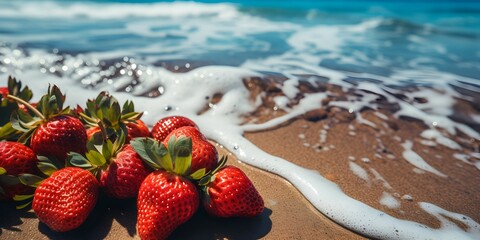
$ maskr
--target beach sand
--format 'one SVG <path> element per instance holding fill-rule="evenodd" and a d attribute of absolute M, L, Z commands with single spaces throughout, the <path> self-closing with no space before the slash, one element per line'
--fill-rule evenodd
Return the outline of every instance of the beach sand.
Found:
<path fill-rule="evenodd" d="M 316 170 L 324 177 L 337 184 L 347 195 L 397 218 L 415 221 L 434 228 L 440 227 L 440 220 L 421 209 L 418 202 L 428 202 L 453 212 L 461 213 L 480 223 L 480 192 L 477 187 L 480 180 L 480 171 L 473 164 L 473 159 L 462 161 L 451 156 L 457 152 L 441 145 L 428 146 L 419 135 L 426 127 L 423 122 L 414 119 L 394 118 L 391 110 L 387 108 L 376 110 L 366 109 L 357 114 L 375 125 L 370 126 L 359 122 L 351 112 L 335 107 L 319 107 L 318 111 L 309 113 L 273 129 L 257 132 L 245 133 L 245 137 L 265 151 L 306 168 Z M 361 239 L 366 238 L 337 224 L 318 211 L 288 182 L 279 176 L 263 171 L 240 162 L 222 147 L 217 145 L 220 154 L 229 156 L 229 164 L 239 166 L 250 177 L 265 201 L 265 210 L 259 217 L 251 218 L 218 219 L 207 215 L 201 208 L 192 219 L 180 227 L 171 235 L 170 239 Z M 0 204 L 0 226 L 2 239 L 126 239 L 137 238 L 135 229 L 136 215 L 135 200 L 110 200 L 102 197 L 91 215 L 81 227 L 68 233 L 55 233 L 39 222 L 32 212 L 19 212 L 14 210 L 13 204 Z M 414 145 L 413 150 L 433 167 L 448 176 L 444 177 L 417 169 L 405 160 L 403 145 L 409 141 Z M 466 152 L 473 152 L 479 149 L 479 141 L 460 135 L 455 140 L 460 143 Z M 462 107 L 474 112 L 468 104 Z M 459 227 L 466 227 L 459 222 Z"/>

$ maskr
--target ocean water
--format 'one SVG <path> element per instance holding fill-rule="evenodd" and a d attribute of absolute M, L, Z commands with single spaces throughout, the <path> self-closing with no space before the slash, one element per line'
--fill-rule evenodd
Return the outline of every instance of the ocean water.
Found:
<path fill-rule="evenodd" d="M 477 151 L 465 150 L 454 137 L 462 132 L 463 140 L 472 142 L 480 140 L 480 116 L 478 108 L 480 101 L 480 3 L 475 1 L 293 1 L 236 1 L 228 2 L 206 1 L 173 2 L 167 1 L 0 1 L 0 81 L 10 75 L 16 76 L 34 89 L 37 99 L 50 83 L 59 84 L 66 92 L 69 105 L 84 104 L 87 97 L 93 98 L 101 90 L 112 91 L 119 100 L 133 99 L 137 104 L 137 110 L 145 111 L 144 120 L 151 125 L 161 116 L 182 114 L 194 119 L 206 135 L 228 149 L 242 161 L 282 176 L 298 188 L 319 211 L 345 227 L 374 238 L 420 238 L 451 239 L 480 237 L 480 225 L 471 218 L 425 202 L 420 206 L 433 216 L 447 216 L 451 219 L 438 217 L 445 226 L 436 230 L 414 222 L 397 219 L 347 196 L 334 184 L 315 172 L 298 166 L 265 152 L 243 138 L 242 133 L 267 129 L 281 124 L 320 106 L 329 92 L 301 93 L 300 81 L 306 81 L 315 87 L 320 82 L 328 82 L 355 91 L 355 97 L 329 102 L 330 106 L 344 108 L 356 116 L 356 121 L 374 127 L 373 123 L 363 118 L 361 110 L 365 108 L 377 109 L 376 97 L 381 96 L 398 107 L 393 116 L 414 118 L 424 122 L 428 129 L 419 134 L 431 144 L 441 145 L 457 151 L 468 164 L 480 169 L 480 157 Z M 282 94 L 274 98 L 274 110 L 282 110 L 285 114 L 262 123 L 244 119 L 264 104 L 261 93 L 253 101 L 242 79 L 254 76 L 260 78 L 267 76 L 282 79 L 279 84 Z M 402 146 L 405 150 L 403 157 L 414 168 L 442 178 L 449 175 L 434 168 L 412 150 L 413 142 L 404 140 Z M 461 99 L 477 110 L 457 113 L 454 105 Z M 357 165 L 349 165 L 358 176 L 365 175 Z M 455 225 L 451 218 L 467 226 L 466 232 Z M 395 203 L 390 195 L 381 198 L 389 204 Z M 223 96 L 219 102 L 210 102 L 218 93 Z"/>

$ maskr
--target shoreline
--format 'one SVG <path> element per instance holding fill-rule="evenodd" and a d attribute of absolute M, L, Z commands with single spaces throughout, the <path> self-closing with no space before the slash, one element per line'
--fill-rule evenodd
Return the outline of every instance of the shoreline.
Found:
<path fill-rule="evenodd" d="M 391 102 L 383 96 L 370 91 L 365 87 L 352 86 L 348 89 L 317 79 L 316 86 L 307 80 L 299 80 L 299 94 L 287 103 L 292 109 L 300 103 L 301 99 L 311 93 L 326 93 L 317 107 L 265 130 L 245 131 L 244 138 L 267 153 L 284 159 L 301 167 L 315 171 L 341 188 L 346 195 L 395 218 L 414 221 L 435 230 L 449 223 L 455 228 L 470 230 L 469 224 L 480 222 L 480 194 L 475 183 L 480 182 L 479 166 L 480 156 L 474 154 L 480 147 L 480 141 L 460 131 L 453 135 L 443 128 L 426 125 L 425 120 L 398 116 L 400 101 Z M 251 239 L 310 238 L 364 239 L 361 233 L 356 233 L 332 220 L 318 210 L 290 183 L 278 175 L 241 163 L 223 147 L 217 144 L 220 153 L 231 155 L 229 162 L 245 170 L 265 200 L 266 210 L 256 219 L 217 219 L 208 216 L 201 210 L 188 222 L 175 231 L 169 239 L 222 238 L 231 239 L 244 238 Z M 22 217 L 18 213 L 3 208 L 14 207 L 1 204 L 2 212 L 14 215 L 12 220 L 0 220 L 0 228 L 5 239 L 15 239 L 27 237 L 37 239 L 57 238 L 78 239 L 128 239 L 135 238 L 136 209 L 134 200 L 119 201 L 103 201 L 80 228 L 64 234 L 54 233 L 38 222 L 31 212 Z M 244 126 L 266 123 L 289 113 L 281 109 L 272 110 L 276 105 L 275 98 L 284 96 L 281 87 L 286 79 L 281 76 L 270 76 L 266 79 L 254 77 L 243 79 L 243 83 L 250 93 L 252 101 L 258 96 L 262 96 L 262 104 L 247 118 Z M 454 106 L 459 119 L 468 120 L 469 114 L 478 114 L 479 110 L 472 103 L 458 99 Z M 452 142 L 423 135 L 432 128 L 448 137 Z M 371 102 L 364 102 L 359 106 L 348 101 L 351 97 L 365 98 Z M 414 100 L 427 105 L 432 99 L 427 96 Z M 212 98 L 210 103 L 215 104 L 222 101 L 221 93 L 217 98 Z M 353 108 L 346 108 L 337 103 L 343 102 L 352 104 Z M 474 122 L 467 125 L 476 129 L 479 125 Z M 401 94 L 411 94 L 407 88 Z M 378 108 L 369 107 L 372 101 Z"/>

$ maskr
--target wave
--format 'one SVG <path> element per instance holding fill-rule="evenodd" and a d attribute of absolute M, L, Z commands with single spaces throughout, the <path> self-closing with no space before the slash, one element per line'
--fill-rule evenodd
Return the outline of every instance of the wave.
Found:
<path fill-rule="evenodd" d="M 378 26 L 378 31 L 390 32 L 398 34 L 408 34 L 433 35 L 441 35 L 453 37 L 466 38 L 474 40 L 480 39 L 480 32 L 477 32 L 464 29 L 447 29 L 440 26 L 436 26 L 432 24 L 423 23 L 418 23 L 399 18 L 383 18 L 381 22 Z"/>
<path fill-rule="evenodd" d="M 130 17 L 146 18 L 159 17 L 177 17 L 202 16 L 217 17 L 221 19 L 232 19 L 238 16 L 239 13 L 234 5 L 222 3 L 212 4 L 193 2 L 173 2 L 167 3 L 163 2 L 138 4 L 132 3 L 116 3 L 72 2 L 58 2 L 48 1 L 44 2 L 36 1 L 24 1 L 18 2 L 4 2 L 0 4 L 0 16 L 4 17 L 39 18 L 63 18 L 67 19 L 80 18 L 86 18 L 103 20 L 110 19 L 122 19 Z"/>

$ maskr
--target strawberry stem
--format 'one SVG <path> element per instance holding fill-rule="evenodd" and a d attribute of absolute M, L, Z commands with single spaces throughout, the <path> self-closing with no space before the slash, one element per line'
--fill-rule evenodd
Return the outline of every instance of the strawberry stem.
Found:
<path fill-rule="evenodd" d="M 46 117 L 38 110 L 29 103 L 26 101 L 22 99 L 12 95 L 8 94 L 7 97 L 8 98 L 13 100 L 24 105 L 33 112 L 39 117 L 43 120 L 45 121 L 46 119 Z"/>

